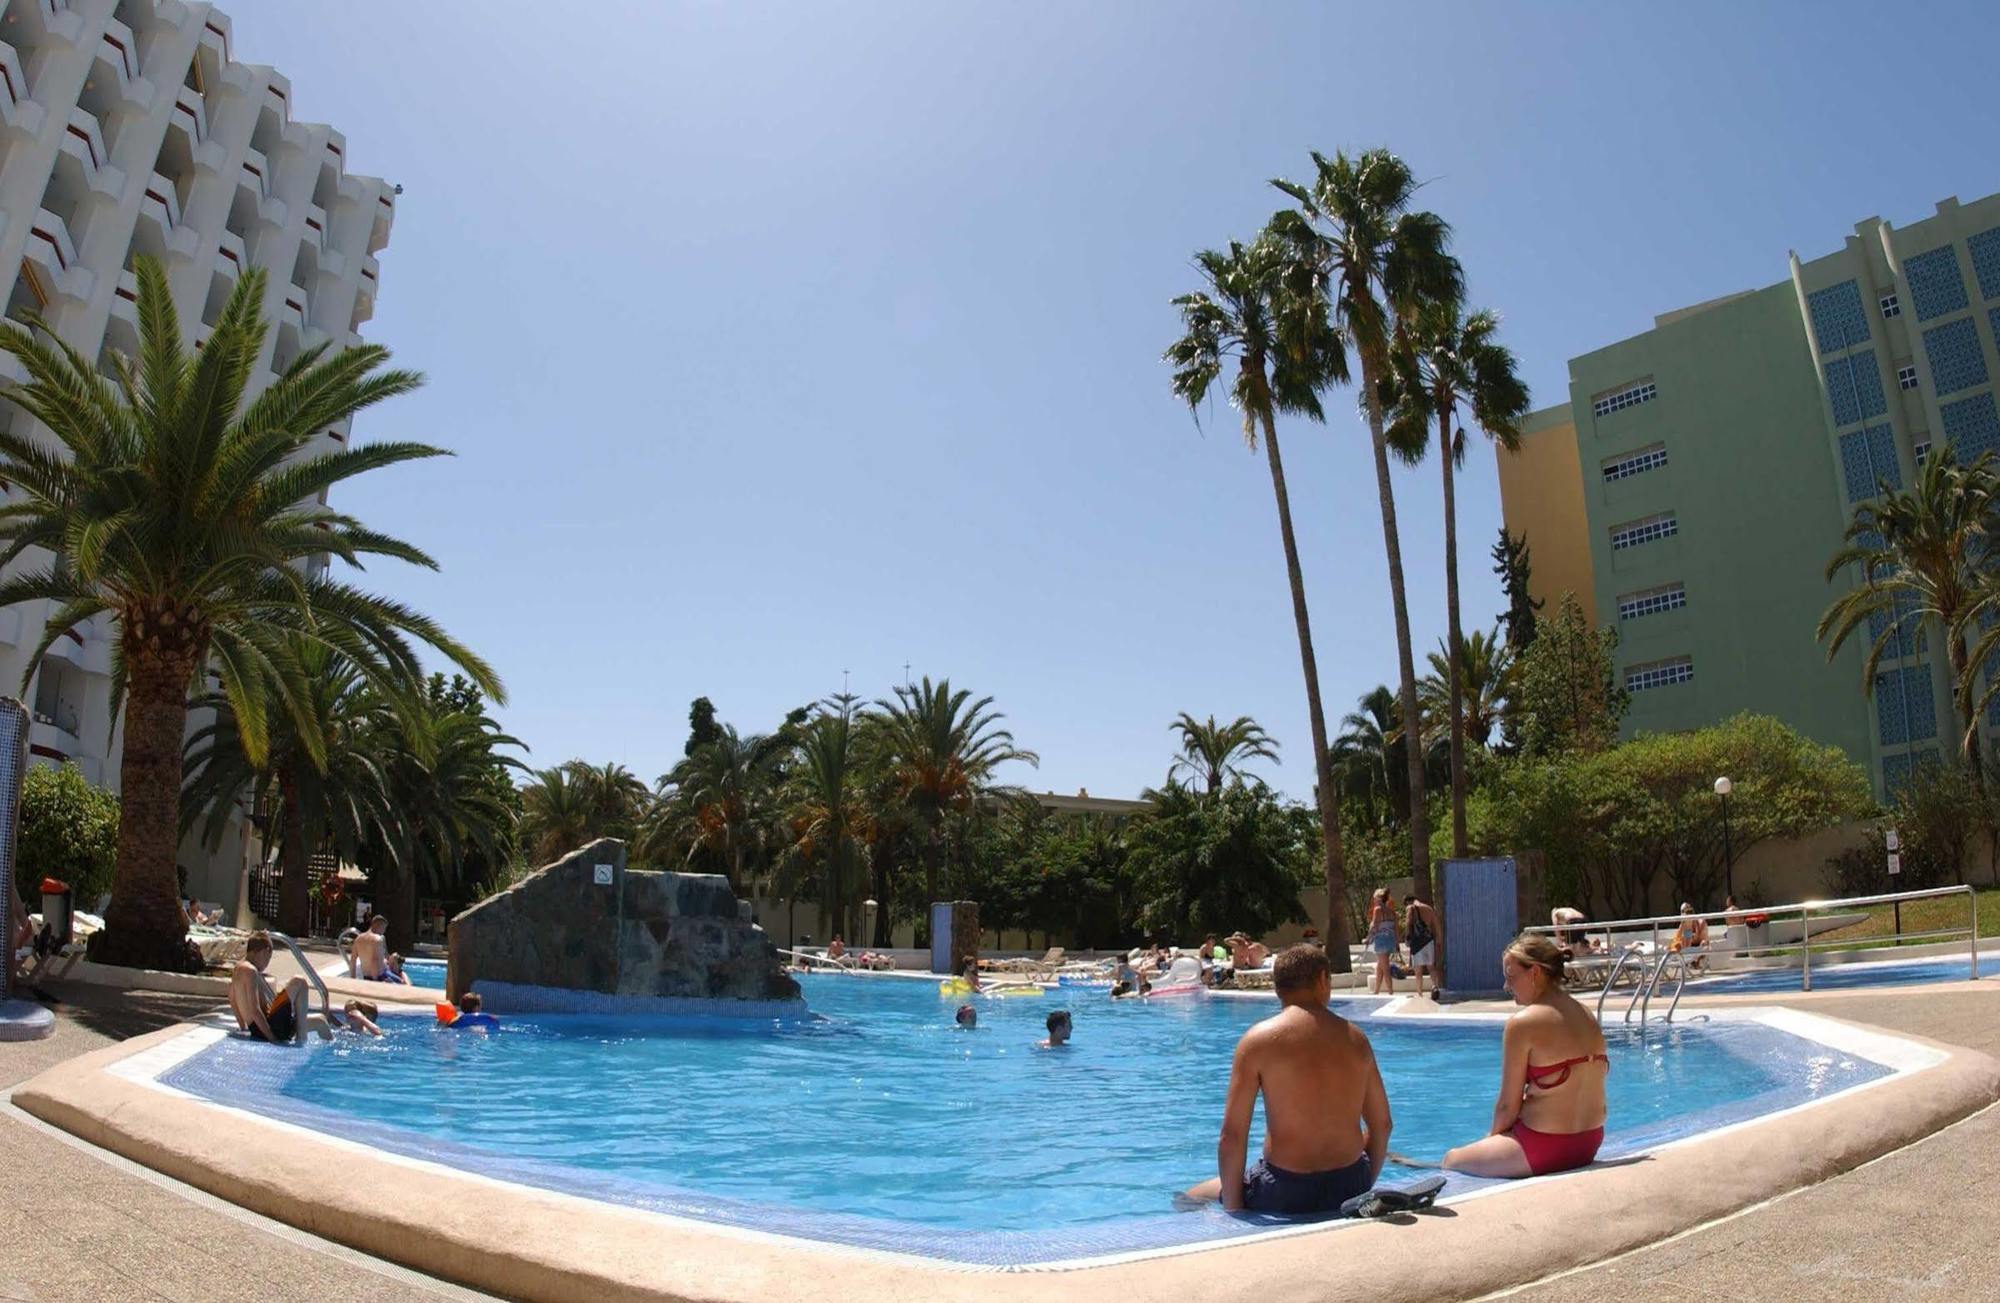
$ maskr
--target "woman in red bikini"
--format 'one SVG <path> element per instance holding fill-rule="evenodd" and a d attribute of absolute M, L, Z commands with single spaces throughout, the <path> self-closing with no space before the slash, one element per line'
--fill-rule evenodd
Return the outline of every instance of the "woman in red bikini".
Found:
<path fill-rule="evenodd" d="M 1524 933 L 1502 953 L 1503 974 L 1515 1002 L 1524 1007 L 1507 1021 L 1503 1039 L 1502 1083 L 1490 1135 L 1446 1153 L 1443 1167 L 1477 1176 L 1515 1178 L 1572 1170 L 1592 1163 L 1601 1144 L 1607 1112 L 1605 1082 L 1610 1066 L 1598 1021 L 1561 987 L 1565 953 L 1547 937 Z"/>

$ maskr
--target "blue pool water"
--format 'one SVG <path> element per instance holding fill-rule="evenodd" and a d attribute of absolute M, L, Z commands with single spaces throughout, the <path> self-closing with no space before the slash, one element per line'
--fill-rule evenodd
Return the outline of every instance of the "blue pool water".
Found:
<path fill-rule="evenodd" d="M 1215 1136 L 1233 1041 L 1276 1002 L 1219 999 L 1117 1004 L 1094 992 L 979 1001 L 980 1028 L 956 1031 L 952 1009 L 929 982 L 806 977 L 808 1000 L 821 1018 L 788 1024 L 562 1015 L 510 1018 L 496 1035 L 447 1032 L 425 1017 L 388 1018 L 382 1041 L 349 1038 L 295 1052 L 225 1039 L 167 1075 L 171 1086 L 462 1169 L 648 1208 L 818 1238 L 994 1266 L 1043 1262 L 1236 1236 L 1260 1229 L 1258 1220 L 1172 1210 L 1172 1194 L 1213 1173 Z M 1758 1023 L 1612 1032 L 1607 1158 L 1799 1103 L 1881 1076 L 1887 1069 Z M 1371 1017 L 1354 1004 L 1377 1050 L 1395 1115 L 1394 1147 L 1424 1157 L 1485 1133 L 1498 1080 L 1499 1024 Z M 1076 1039 L 1058 1052 L 1035 1049 L 1048 1009 L 1072 1009 Z"/>
<path fill-rule="evenodd" d="M 414 986 L 438 989 L 442 990 L 445 986 L 446 962 L 441 960 L 405 959 L 403 965 L 405 974 Z"/>
<path fill-rule="evenodd" d="M 1971 979 L 1971 957 L 1963 955 L 1951 959 L 1823 965 L 1816 963 L 1812 973 L 1813 991 L 1861 988 L 1873 986 L 1929 983 Z M 1796 967 L 1717 976 L 1688 983 L 1687 994 L 1746 994 L 1796 992 L 1801 989 L 1801 973 Z M 1980 978 L 2000 976 L 2000 953 L 1982 953 L 1979 962 Z"/>

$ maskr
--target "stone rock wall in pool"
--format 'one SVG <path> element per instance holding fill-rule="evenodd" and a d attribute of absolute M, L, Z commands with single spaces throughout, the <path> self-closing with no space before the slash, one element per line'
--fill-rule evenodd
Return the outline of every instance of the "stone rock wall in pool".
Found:
<path fill-rule="evenodd" d="M 767 1001 L 799 998 L 799 989 L 783 967 L 766 933 L 749 919 L 722 876 L 627 870 L 625 843 L 601 838 L 462 912 L 449 924 L 447 990 L 453 1000 L 480 980 L 633 997 L 683 997 Z M 597 882 L 599 866 L 609 866 L 610 884 Z"/>

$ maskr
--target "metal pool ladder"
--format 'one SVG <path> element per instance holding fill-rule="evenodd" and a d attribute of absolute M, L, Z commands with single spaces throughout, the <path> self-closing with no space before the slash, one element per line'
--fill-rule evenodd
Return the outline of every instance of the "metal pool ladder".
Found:
<path fill-rule="evenodd" d="M 1662 1021 L 1671 1024 L 1686 983 L 1688 971 L 1688 957 L 1685 952 L 1663 948 L 1650 970 L 1634 988 L 1621 1020 L 1629 1024 L 1635 1007 L 1638 1011 L 1642 1027 L 1648 1022 L 1650 1002 L 1665 978 L 1669 967 L 1673 969 L 1674 988 L 1671 1001 Z M 1603 1006 L 1619 974 L 1638 956 L 1643 943 L 1636 942 L 1627 946 L 1607 976 L 1598 1000 L 1596 1012 L 1600 1023 L 1603 1018 Z"/>
<path fill-rule="evenodd" d="M 267 931 L 268 936 L 274 944 L 282 945 L 291 953 L 298 963 L 310 985 L 318 992 L 321 1002 L 323 1016 L 331 1023 L 330 1012 L 330 994 L 316 968 L 309 960 L 299 945 L 287 934 L 276 931 Z"/>

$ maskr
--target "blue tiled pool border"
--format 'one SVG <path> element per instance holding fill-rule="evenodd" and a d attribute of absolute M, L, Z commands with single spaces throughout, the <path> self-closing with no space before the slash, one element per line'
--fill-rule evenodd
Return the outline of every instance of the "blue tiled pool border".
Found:
<path fill-rule="evenodd" d="M 159 1077 L 160 1084 L 195 1097 L 410 1159 L 438 1164 L 456 1172 L 710 1224 L 977 1269 L 1035 1270 L 1205 1247 L 1240 1239 L 1321 1224 L 1204 1208 L 1054 1230 L 966 1232 L 720 1196 L 664 1182 L 632 1180 L 583 1168 L 505 1155 L 380 1123 L 360 1121 L 323 1106 L 282 1094 L 285 1084 L 311 1063 L 315 1048 L 295 1052 L 254 1044 L 233 1035 L 200 1050 Z M 1609 1131 L 1599 1161 L 1618 1159 L 1814 1101 L 1811 1093 L 1791 1082 L 1751 1097 L 1707 1108 L 1650 1127 Z M 1896 1071 L 1863 1055 L 1834 1049 L 1798 1033 L 1746 1019 L 1727 1025 L 1759 1028 L 1763 1044 L 1814 1047 L 1860 1065 L 1848 1089 L 1870 1085 Z M 1469 1195 L 1503 1183 L 1453 1176 L 1446 1198 Z M 1730 1052 L 1747 1053 L 1752 1048 L 1731 1037 L 1721 1042 Z M 1691 1025 L 1678 1031 L 1701 1034 Z"/>

